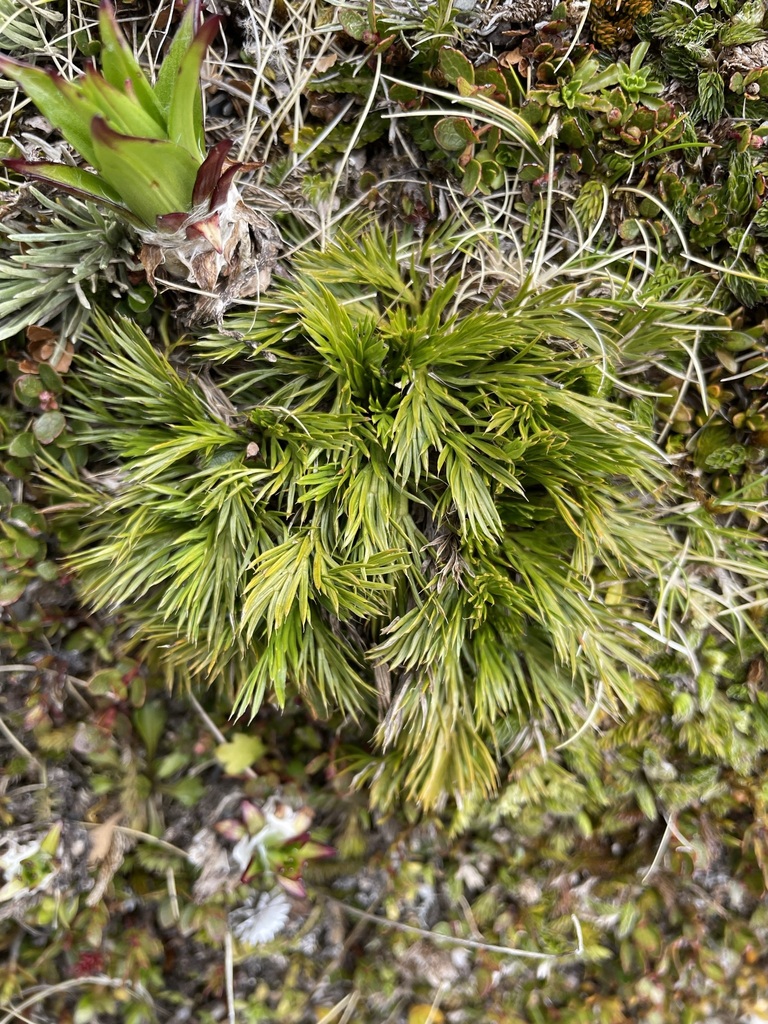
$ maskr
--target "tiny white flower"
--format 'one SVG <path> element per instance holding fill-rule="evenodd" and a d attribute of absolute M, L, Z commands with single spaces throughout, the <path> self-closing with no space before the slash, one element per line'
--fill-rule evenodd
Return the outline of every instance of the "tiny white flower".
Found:
<path fill-rule="evenodd" d="M 260 836 L 248 836 L 246 835 L 239 840 L 231 851 L 231 857 L 241 874 L 243 873 L 252 859 L 255 849 L 261 845 Z"/>
<path fill-rule="evenodd" d="M 460 865 L 456 873 L 456 878 L 462 881 L 469 890 L 473 891 L 478 890 L 484 887 L 485 881 L 484 877 L 481 873 L 474 865 L 467 861 Z"/>
<path fill-rule="evenodd" d="M 12 881 L 20 872 L 22 863 L 39 852 L 41 848 L 40 842 L 35 841 L 19 844 L 13 839 L 5 839 L 7 849 L 0 857 L 0 868 L 4 872 L 6 882 Z"/>
<path fill-rule="evenodd" d="M 257 852 L 265 868 L 268 862 L 268 847 L 292 840 L 305 833 L 311 823 L 313 815 L 311 811 L 305 807 L 295 810 L 288 805 L 274 800 L 268 800 L 260 811 L 264 824 L 255 835 L 244 835 L 234 846 L 231 855 L 233 862 L 243 873 Z"/>
<path fill-rule="evenodd" d="M 265 817 L 266 823 L 260 834 L 261 841 L 265 843 L 269 840 L 275 838 L 286 840 L 292 839 L 302 834 L 308 829 L 313 817 L 312 811 L 305 807 L 295 810 L 286 804 L 271 801 L 267 801 L 262 810 Z"/>

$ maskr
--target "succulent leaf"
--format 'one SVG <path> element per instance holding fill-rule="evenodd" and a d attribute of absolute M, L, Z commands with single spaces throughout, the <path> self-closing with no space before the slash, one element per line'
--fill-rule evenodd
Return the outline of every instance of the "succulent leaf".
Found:
<path fill-rule="evenodd" d="M 92 131 L 96 165 L 105 181 L 122 196 L 127 206 L 149 226 L 154 226 L 158 215 L 189 209 L 198 166 L 196 160 L 184 149 L 168 141 L 124 136 L 113 131 L 101 117 L 93 119 Z"/>
<path fill-rule="evenodd" d="M 266 823 L 266 818 L 261 809 L 249 801 L 242 802 L 241 809 L 242 816 L 248 835 L 255 835 L 263 829 Z"/>
<path fill-rule="evenodd" d="M 171 141 L 184 148 L 197 159 L 202 161 L 204 157 L 204 139 L 202 123 L 202 102 L 199 84 L 200 73 L 206 51 L 218 32 L 220 19 L 215 17 L 205 22 L 195 36 L 180 63 L 171 91 L 168 114 L 168 136 Z"/>
<path fill-rule="evenodd" d="M 117 22 L 112 4 L 107 0 L 103 0 L 99 14 L 99 28 L 101 40 L 101 65 L 103 75 L 107 82 L 119 91 L 125 91 L 127 82 L 131 83 L 139 103 L 146 113 L 159 123 L 164 123 L 163 112 L 150 83 L 135 57 L 131 48 Z"/>
<path fill-rule="evenodd" d="M 310 860 L 325 859 L 336 856 L 337 851 L 334 847 L 311 840 L 309 840 L 302 845 L 299 851 L 302 862 L 306 862 Z"/>

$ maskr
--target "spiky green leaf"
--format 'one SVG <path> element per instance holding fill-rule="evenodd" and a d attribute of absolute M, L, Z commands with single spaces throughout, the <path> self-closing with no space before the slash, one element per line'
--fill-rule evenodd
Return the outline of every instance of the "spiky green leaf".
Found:
<path fill-rule="evenodd" d="M 204 138 L 202 124 L 202 100 L 200 86 L 200 74 L 206 52 L 218 32 L 220 19 L 216 16 L 205 22 L 201 27 L 183 56 L 171 84 L 168 112 L 168 136 L 171 141 L 185 149 L 199 161 L 204 159 Z"/>
<path fill-rule="evenodd" d="M 64 137 L 90 164 L 95 166 L 95 156 L 90 127 L 92 118 L 99 112 L 94 105 L 81 96 L 74 87 L 59 76 L 4 57 L 0 57 L 0 73 L 18 84 L 39 110 L 61 133 Z"/>
<path fill-rule="evenodd" d="M 101 42 L 100 58 L 103 76 L 115 89 L 121 92 L 133 91 L 138 102 L 147 114 L 159 124 L 164 123 L 163 112 L 150 83 L 135 57 L 132 49 L 119 26 L 112 5 L 107 0 L 103 0 L 99 13 L 99 27 Z"/>
<path fill-rule="evenodd" d="M 139 103 L 134 92 L 118 90 L 108 80 L 89 68 L 73 87 L 99 112 L 113 129 L 125 135 L 146 137 L 160 139 L 166 138 L 165 127 Z"/>
<path fill-rule="evenodd" d="M 158 73 L 154 91 L 157 100 L 167 118 L 177 76 L 183 59 L 191 44 L 197 30 L 200 4 L 198 0 L 189 0 L 182 19 Z"/>

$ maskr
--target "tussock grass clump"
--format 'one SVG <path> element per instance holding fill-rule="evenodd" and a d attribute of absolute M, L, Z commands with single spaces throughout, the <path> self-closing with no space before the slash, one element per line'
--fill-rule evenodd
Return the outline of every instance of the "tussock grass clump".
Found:
<path fill-rule="evenodd" d="M 644 601 L 631 599 L 616 614 L 612 583 L 660 575 L 675 549 L 651 499 L 667 479 L 659 455 L 627 410 L 607 399 L 608 373 L 628 333 L 637 352 L 670 344 L 669 309 L 608 293 L 598 274 L 590 284 L 554 281 L 537 291 L 525 283 L 511 298 L 480 302 L 459 293 L 461 274 L 442 274 L 445 248 L 368 233 L 357 239 L 341 234 L 327 249 L 298 253 L 293 278 L 281 282 L 256 313 L 229 318 L 226 332 L 156 350 L 134 324 L 100 318 L 74 385 L 83 439 L 114 455 L 116 465 L 79 482 L 56 471 L 82 529 L 71 563 L 89 602 L 133 615 L 171 673 L 236 688 L 235 711 L 254 713 L 265 700 L 282 704 L 298 695 L 318 714 L 377 720 L 377 753 L 358 766 L 375 783 L 373 799 L 386 804 L 394 790 L 426 805 L 496 788 L 496 754 L 534 721 L 568 735 L 580 726 L 598 689 L 603 708 L 632 703 L 631 670 L 644 671 L 647 636 L 634 625 L 645 616 Z"/>

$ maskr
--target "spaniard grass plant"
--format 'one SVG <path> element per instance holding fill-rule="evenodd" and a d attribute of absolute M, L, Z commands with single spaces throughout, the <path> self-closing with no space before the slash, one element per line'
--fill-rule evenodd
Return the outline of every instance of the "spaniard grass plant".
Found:
<path fill-rule="evenodd" d="M 370 230 L 359 236 L 341 233 L 325 250 L 306 248 L 256 312 L 230 316 L 224 332 L 166 342 L 162 353 L 131 322 L 95 318 L 87 357 L 79 363 L 69 415 L 83 441 L 110 455 L 84 482 L 60 468 L 48 472 L 81 528 L 70 561 L 87 601 L 131 616 L 172 675 L 232 688 L 236 713 L 254 715 L 266 700 L 282 705 L 298 696 L 319 716 L 349 716 L 376 724 L 375 750 L 355 765 L 384 805 L 396 790 L 426 807 L 496 789 L 498 753 L 534 721 L 566 738 L 581 726 L 598 694 L 603 709 L 633 704 L 632 671 L 643 673 L 653 630 L 642 585 L 617 616 L 613 585 L 659 578 L 676 549 L 651 500 L 669 479 L 661 457 L 631 413 L 606 397 L 627 335 L 638 353 L 670 344 L 669 310 L 657 298 L 607 294 L 608 280 L 560 281 L 483 301 L 461 295 L 461 273 L 442 273 L 457 238 L 423 243 Z M 684 333 L 693 314 L 680 309 L 677 327 Z"/>

